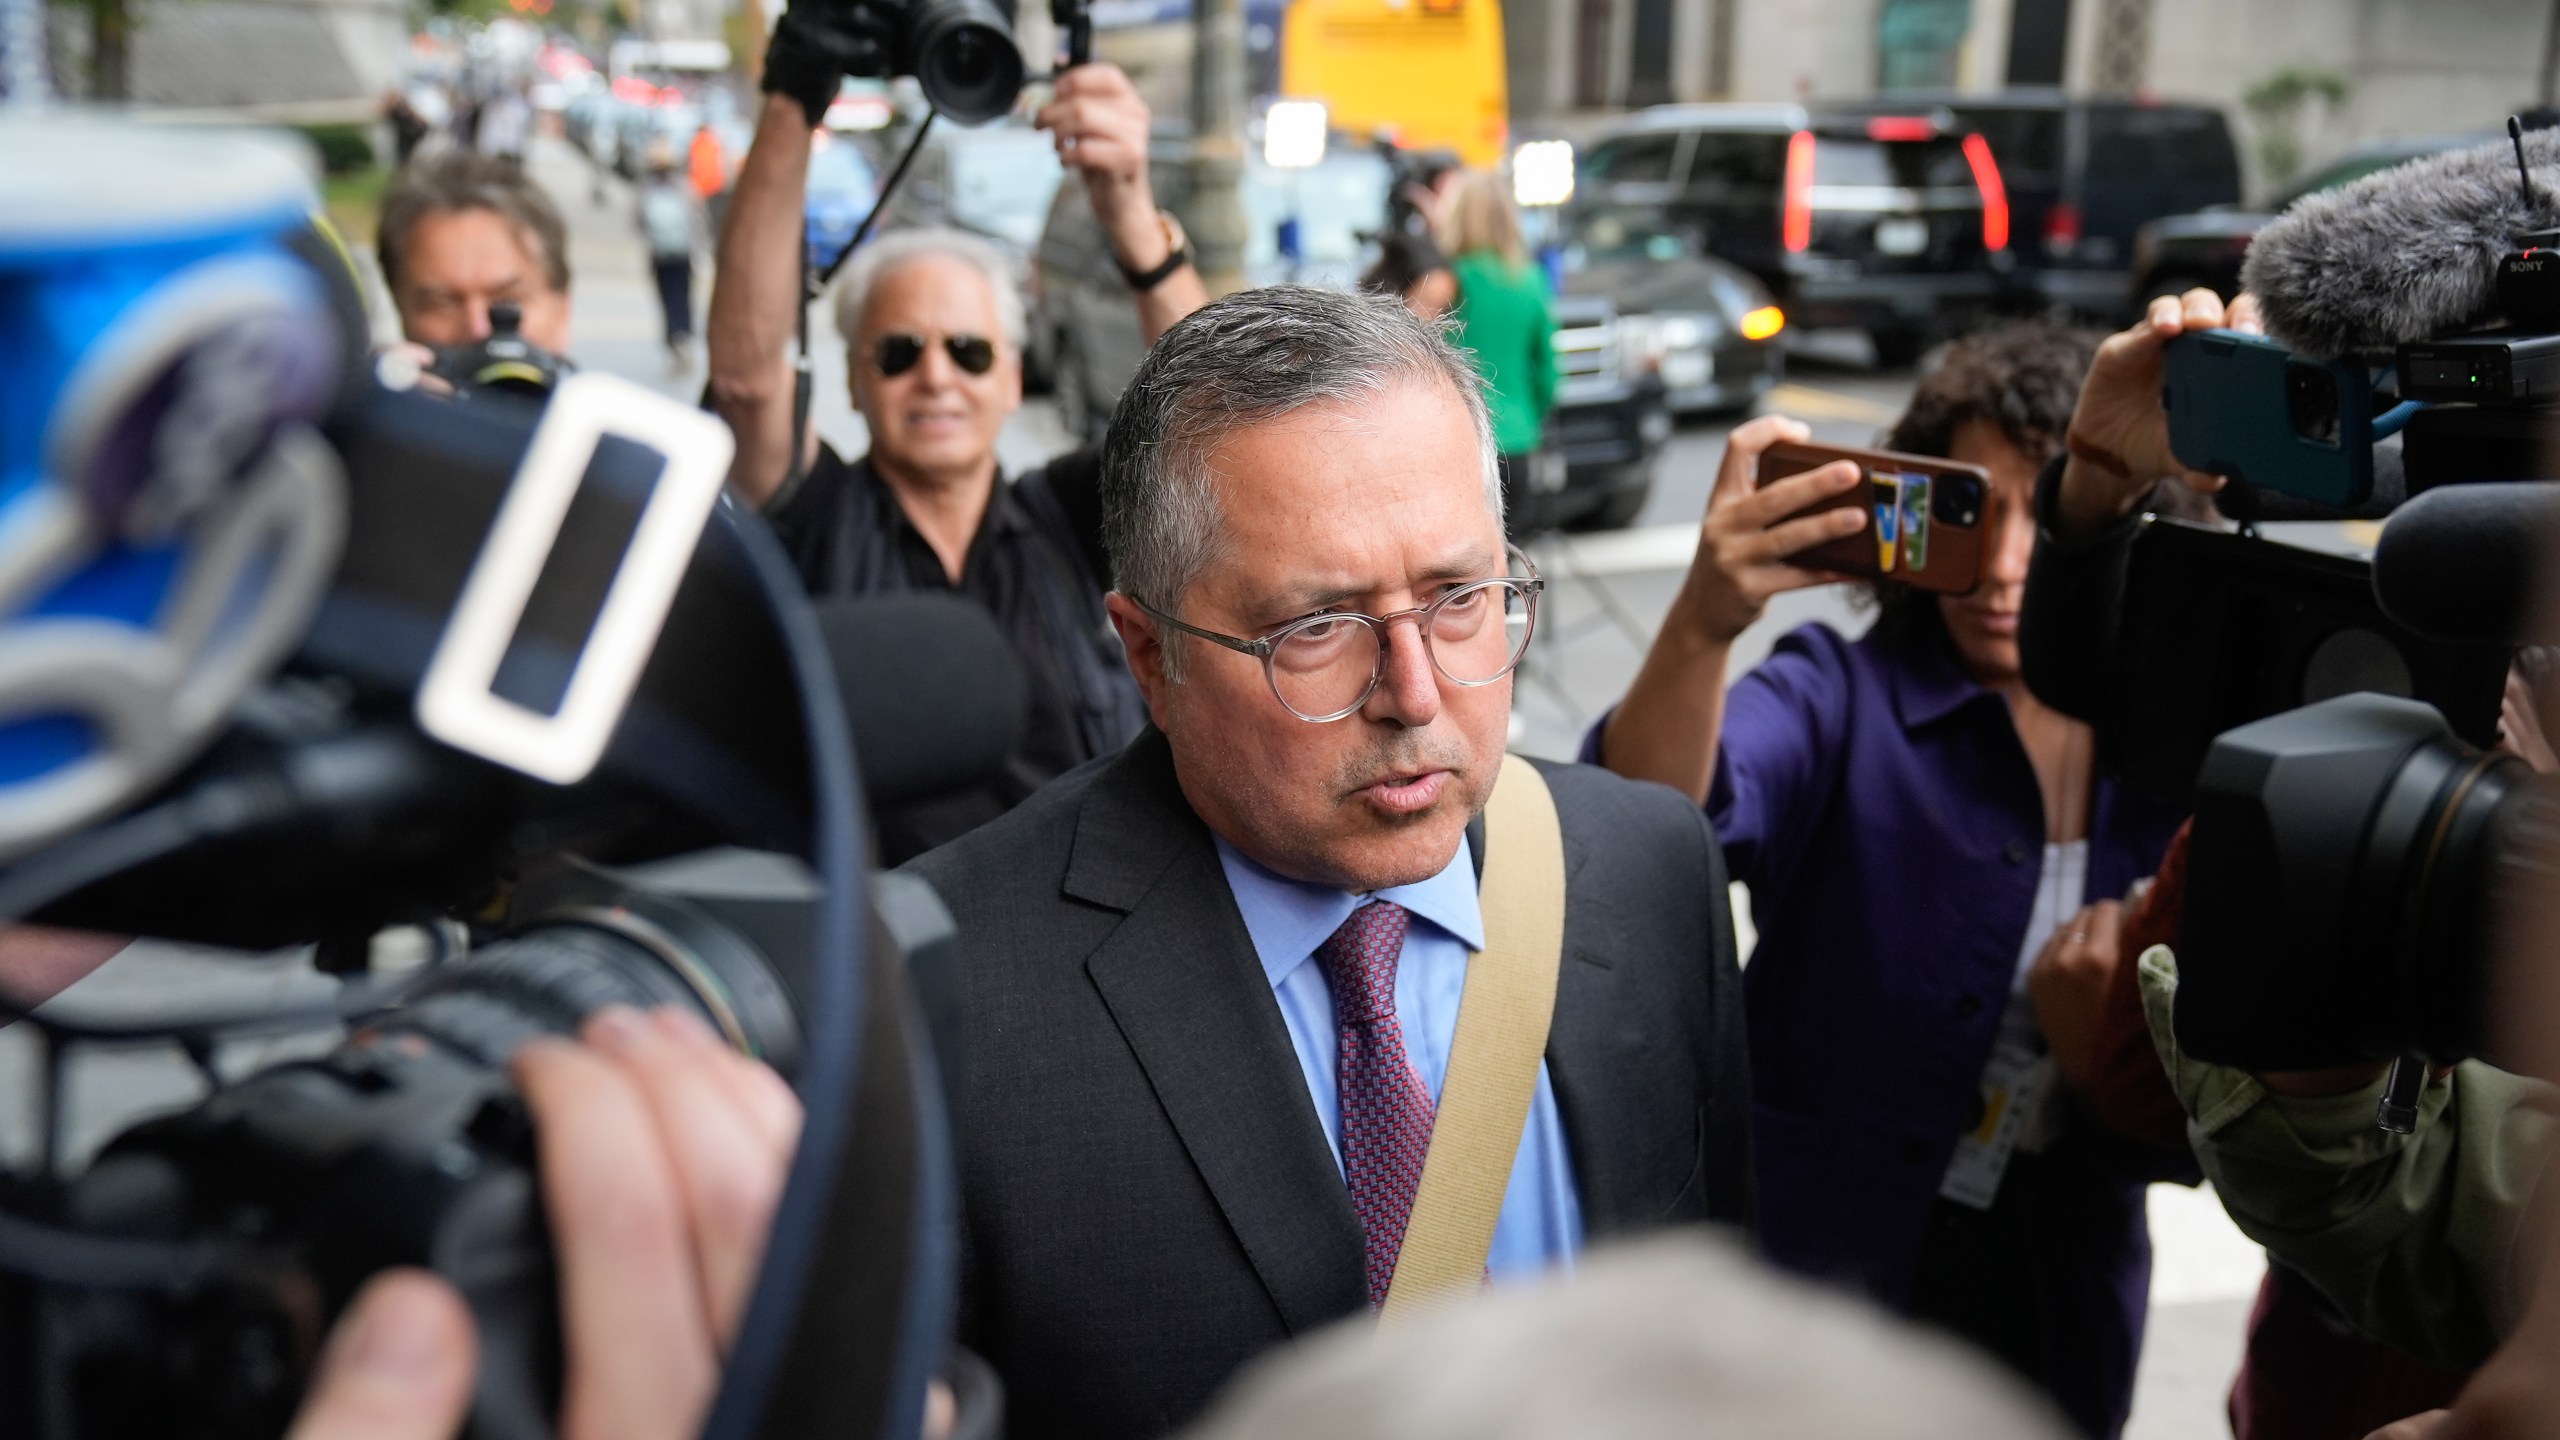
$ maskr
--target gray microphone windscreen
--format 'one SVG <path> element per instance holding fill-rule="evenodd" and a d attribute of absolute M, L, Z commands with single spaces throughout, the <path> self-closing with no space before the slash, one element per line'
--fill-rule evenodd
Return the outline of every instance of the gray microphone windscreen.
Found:
<path fill-rule="evenodd" d="M 2480 323 L 2493 309 L 2498 263 L 2528 231 L 2560 226 L 2560 130 L 2538 130 L 2524 135 L 2524 151 L 2535 182 L 2532 203 L 2523 194 L 2515 152 L 2507 138 L 2412 161 L 2333 190 L 2304 197 L 2256 236 L 2244 263 L 2241 282 L 2261 300 L 2267 333 L 2297 354 L 2320 361 L 2389 348 Z"/>
<path fill-rule="evenodd" d="M 2537 592 L 2539 570 L 2560 534 L 2560 482 L 2506 482 L 2444 486 L 2421 494 L 2400 507 L 2384 524 L 2371 567 L 2376 600 L 2392 619 L 2423 636 L 2447 642 L 2515 644 L 2523 638 Z"/>

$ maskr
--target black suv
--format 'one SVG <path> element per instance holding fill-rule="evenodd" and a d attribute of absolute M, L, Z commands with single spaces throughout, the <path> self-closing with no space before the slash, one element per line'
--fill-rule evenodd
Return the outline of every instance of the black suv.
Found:
<path fill-rule="evenodd" d="M 2204 105 L 2159 103 L 2128 97 L 2076 97 L 2048 88 L 2023 88 L 1986 96 L 1931 92 L 1900 94 L 1866 108 L 1939 105 L 1965 130 L 1982 135 L 1997 162 L 2010 212 L 2016 268 L 2010 273 L 2010 296 L 2024 307 L 2051 308 L 2112 320 L 2135 298 L 2132 253 L 2137 230 L 2158 217 L 2238 202 L 2242 194 L 2240 162 L 2223 112 Z"/>
<path fill-rule="evenodd" d="M 2200 287 L 2214 289 L 2227 300 L 2238 294 L 2241 264 L 2256 233 L 2305 195 L 2332 189 L 2424 156 L 2485 144 L 2500 137 L 2485 133 L 2401 138 L 2380 141 L 2351 150 L 2296 180 L 2257 210 L 2228 205 L 2187 214 L 2172 214 L 2140 227 L 2131 250 L 2135 281 L 2128 298 L 2135 303 Z"/>
<path fill-rule="evenodd" d="M 1909 363 L 1936 337 L 1991 309 L 2007 265 L 2007 213 L 1996 163 L 1985 146 L 1969 140 L 1944 109 L 1922 106 L 1886 114 L 1811 109 L 1789 105 L 1677 105 L 1648 109 L 1588 144 L 1577 165 L 1580 197 L 1614 205 L 1653 206 L 1700 237 L 1708 253 L 1748 270 L 1775 293 L 1791 324 L 1807 327 L 1852 326 L 1868 331 L 1886 364 Z"/>

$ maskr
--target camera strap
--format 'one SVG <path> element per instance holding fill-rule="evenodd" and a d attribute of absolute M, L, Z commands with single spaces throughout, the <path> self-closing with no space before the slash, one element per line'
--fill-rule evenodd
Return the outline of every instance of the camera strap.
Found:
<path fill-rule="evenodd" d="M 1485 812 L 1485 861 L 1479 887 L 1486 946 L 1469 960 L 1452 1047 L 1421 1179 L 1380 1317 L 1391 1323 L 1464 1296 L 1480 1284 L 1536 1087 L 1554 1005 L 1563 940 L 1566 882 L 1560 827 L 1551 793 L 1535 766 L 1518 755 L 1507 755 Z"/>

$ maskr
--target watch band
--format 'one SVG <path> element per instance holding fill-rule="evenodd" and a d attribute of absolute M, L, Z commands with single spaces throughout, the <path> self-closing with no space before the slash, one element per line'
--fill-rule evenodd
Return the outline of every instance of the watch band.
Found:
<path fill-rule="evenodd" d="M 1150 292 L 1182 267 L 1190 263 L 1192 257 L 1186 234 L 1177 221 L 1169 213 L 1159 210 L 1158 217 L 1170 248 L 1164 260 L 1149 270 L 1141 271 L 1133 269 L 1121 261 L 1115 252 L 1113 259 L 1130 288 L 1137 293 Z"/>

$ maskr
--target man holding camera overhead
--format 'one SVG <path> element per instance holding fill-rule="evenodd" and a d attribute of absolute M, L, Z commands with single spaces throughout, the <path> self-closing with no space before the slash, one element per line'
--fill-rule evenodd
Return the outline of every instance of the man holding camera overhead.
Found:
<path fill-rule="evenodd" d="M 887 810 L 877 817 L 883 861 L 894 864 L 977 827 L 1066 770 L 1119 748 L 1144 718 L 1105 617 L 1096 455 L 1079 453 L 1006 481 L 996 457 L 997 436 L 1022 399 L 1023 306 L 1002 256 L 982 239 L 948 230 L 903 231 L 868 243 L 837 289 L 837 325 L 847 344 L 852 398 L 870 430 L 869 454 L 842 458 L 804 429 L 794 461 L 794 379 L 789 350 L 802 299 L 802 193 L 815 130 L 850 64 L 869 54 L 859 11 L 800 6 L 779 25 L 765 65 L 766 106 L 732 196 L 709 322 L 712 403 L 738 435 L 732 486 L 766 508 L 812 591 L 833 598 L 934 590 L 963 596 L 991 612 L 1022 666 L 1030 708 L 1025 732 L 997 778 L 968 792 Z M 1129 285 L 1149 341 L 1206 299 L 1179 226 L 1155 204 L 1147 169 L 1148 110 L 1122 71 L 1105 64 L 1068 69 L 1036 119 L 1081 178 Z"/>

